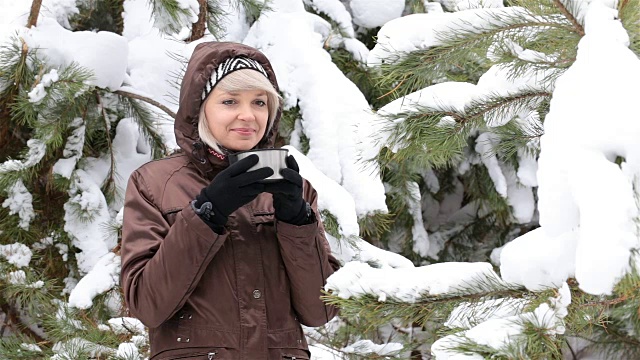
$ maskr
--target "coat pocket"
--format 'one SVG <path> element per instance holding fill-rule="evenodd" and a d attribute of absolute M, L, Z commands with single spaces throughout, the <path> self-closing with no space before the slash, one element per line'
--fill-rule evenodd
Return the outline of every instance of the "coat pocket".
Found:
<path fill-rule="evenodd" d="M 259 224 L 263 224 L 274 225 L 275 223 L 275 215 L 273 211 L 254 211 L 252 215 L 254 224 L 259 225 Z"/>
<path fill-rule="evenodd" d="M 189 359 L 196 360 L 224 360 L 224 358 L 219 356 L 221 355 L 219 351 L 217 350 L 210 350 L 212 351 L 205 352 L 201 352 L 183 355 L 177 356 L 178 357 L 173 357 L 170 359 L 177 360 L 191 360 Z"/>

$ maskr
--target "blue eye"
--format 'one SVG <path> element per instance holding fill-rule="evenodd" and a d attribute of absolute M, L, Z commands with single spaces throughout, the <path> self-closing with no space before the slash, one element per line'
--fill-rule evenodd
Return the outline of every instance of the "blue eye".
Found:
<path fill-rule="evenodd" d="M 230 99 L 228 100 L 224 100 L 223 99 L 222 104 L 227 105 L 232 105 L 236 102 L 235 101 Z"/>

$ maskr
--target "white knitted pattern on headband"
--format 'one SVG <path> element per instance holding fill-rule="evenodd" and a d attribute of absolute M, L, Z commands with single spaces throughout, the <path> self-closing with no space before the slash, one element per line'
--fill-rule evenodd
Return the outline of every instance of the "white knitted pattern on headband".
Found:
<path fill-rule="evenodd" d="M 250 69 L 258 71 L 266 77 L 268 78 L 267 73 L 260 63 L 255 60 L 245 57 L 235 57 L 227 59 L 220 64 L 216 70 L 214 70 L 210 78 L 205 85 L 202 96 L 202 101 L 206 98 L 212 90 L 215 85 L 225 76 L 234 71 L 242 69 Z"/>

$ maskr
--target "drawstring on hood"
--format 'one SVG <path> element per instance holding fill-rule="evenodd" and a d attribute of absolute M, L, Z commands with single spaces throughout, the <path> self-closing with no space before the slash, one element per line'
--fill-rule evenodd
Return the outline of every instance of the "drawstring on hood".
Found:
<path fill-rule="evenodd" d="M 201 150 L 205 146 L 203 142 L 199 140 L 195 142 L 191 145 L 193 145 L 192 156 L 202 164 L 205 164 L 207 161 L 204 155 Z"/>

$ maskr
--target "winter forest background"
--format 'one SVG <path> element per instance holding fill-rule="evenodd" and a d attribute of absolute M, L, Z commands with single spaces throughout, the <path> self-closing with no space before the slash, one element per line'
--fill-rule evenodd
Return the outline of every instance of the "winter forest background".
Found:
<path fill-rule="evenodd" d="M 146 328 L 124 310 L 119 284 L 119 245 L 124 187 L 132 170 L 175 149 L 172 120 L 177 108 L 178 86 L 187 60 L 197 43 L 214 40 L 237 41 L 259 48 L 271 59 L 286 103 L 278 141 L 296 155 L 303 174 L 319 191 L 319 204 L 333 251 L 345 266 L 328 280 L 326 301 L 340 305 L 342 314 L 323 328 L 305 329 L 314 359 L 640 359 L 640 121 L 636 105 L 640 88 L 640 3 L 634 0 L 0 0 L 0 359 L 145 359 L 149 348 Z"/>

